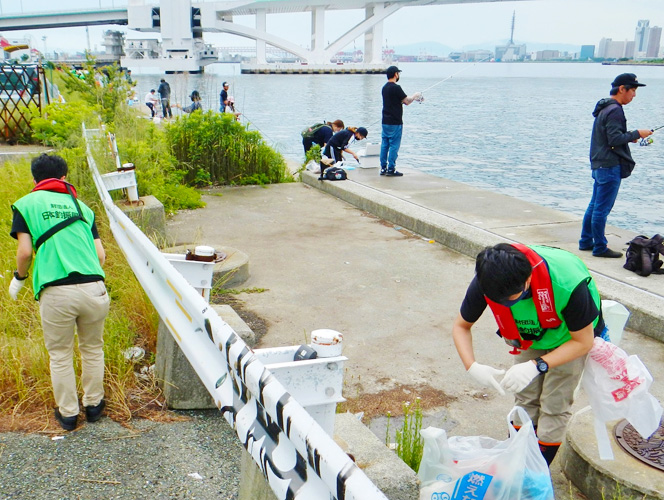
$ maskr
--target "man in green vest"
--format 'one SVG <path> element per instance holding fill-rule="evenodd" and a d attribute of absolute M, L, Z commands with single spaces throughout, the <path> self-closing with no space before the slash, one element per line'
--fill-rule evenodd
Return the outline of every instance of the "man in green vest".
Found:
<path fill-rule="evenodd" d="M 515 404 L 524 408 L 532 420 L 538 436 L 541 451 L 548 464 L 552 462 L 564 437 L 566 426 L 570 418 L 574 392 L 581 377 L 586 356 L 593 345 L 594 337 L 605 333 L 598 290 L 584 263 L 576 256 L 564 250 L 543 246 L 512 245 L 504 243 L 482 250 L 476 260 L 476 275 L 469 286 L 458 316 L 453 327 L 453 337 L 457 351 L 469 375 L 482 387 L 492 387 L 501 394 L 515 393 Z M 514 365 L 507 371 L 479 363 L 475 360 L 471 329 L 489 305 L 499 327 L 499 334 L 511 348 L 515 355 Z M 500 382 L 494 377 L 505 375 Z"/>
<path fill-rule="evenodd" d="M 74 346 L 74 333 L 78 335 L 79 350 L 81 354 L 81 382 L 87 422 L 94 422 L 101 418 L 105 405 L 103 384 L 104 366 L 103 339 L 104 322 L 108 312 L 110 300 L 105 287 L 102 267 L 105 257 L 92 210 L 78 199 L 75 188 L 64 180 L 68 170 L 65 160 L 58 156 L 43 154 L 33 159 L 31 169 L 36 188 L 12 205 L 13 217 L 11 236 L 18 240 L 17 267 L 9 288 L 10 295 L 15 301 L 23 287 L 33 260 L 33 291 L 35 299 L 39 301 L 45 345 L 49 353 L 51 378 L 56 405 L 55 418 L 64 430 L 76 429 L 79 407 L 73 362 Z"/>

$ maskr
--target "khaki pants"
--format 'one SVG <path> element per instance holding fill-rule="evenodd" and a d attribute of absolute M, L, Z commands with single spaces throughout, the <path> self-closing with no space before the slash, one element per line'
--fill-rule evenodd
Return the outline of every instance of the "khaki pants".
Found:
<path fill-rule="evenodd" d="M 550 444 L 560 444 L 564 438 L 567 424 L 570 419 L 574 393 L 583 372 L 586 355 L 582 357 L 555 368 L 550 369 L 546 374 L 537 376 L 525 389 L 515 395 L 515 404 L 524 408 L 537 428 L 537 434 L 540 442 Z M 552 350 L 541 350 L 529 349 L 516 356 L 515 364 L 528 361 L 544 355 Z"/>
<path fill-rule="evenodd" d="M 89 283 L 47 287 L 41 293 L 39 298 L 41 318 L 45 342 L 50 358 L 50 370 L 55 401 L 62 416 L 69 417 L 80 414 L 73 361 L 75 332 L 77 333 L 82 367 L 81 379 L 84 406 L 96 406 L 104 396 L 103 382 L 104 370 L 103 335 L 104 321 L 109 309 L 110 300 L 103 281 Z"/>

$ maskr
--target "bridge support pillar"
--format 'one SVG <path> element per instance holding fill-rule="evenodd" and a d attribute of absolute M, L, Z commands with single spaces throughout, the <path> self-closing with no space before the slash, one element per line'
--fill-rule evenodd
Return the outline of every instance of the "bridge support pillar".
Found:
<path fill-rule="evenodd" d="M 257 39 L 256 42 L 256 60 L 257 64 L 267 64 L 266 57 L 266 44 L 265 40 Z M 256 20 L 255 22 L 257 31 L 265 33 L 266 31 L 266 17 L 267 17 L 265 9 L 259 9 L 256 13 Z"/>
<path fill-rule="evenodd" d="M 382 64 L 382 49 L 383 27 L 383 22 L 381 21 L 364 34 L 364 62 L 372 64 Z M 385 7 L 384 4 L 374 4 L 374 5 L 366 8 L 365 20 L 375 16 L 379 16 Z"/>
<path fill-rule="evenodd" d="M 311 53 L 318 53 L 322 54 L 325 48 L 324 33 L 325 12 L 325 8 L 321 6 L 312 8 L 311 17 Z"/>

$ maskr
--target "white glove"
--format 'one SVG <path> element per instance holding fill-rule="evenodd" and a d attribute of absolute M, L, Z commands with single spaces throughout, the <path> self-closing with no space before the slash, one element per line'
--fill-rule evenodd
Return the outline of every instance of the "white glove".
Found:
<path fill-rule="evenodd" d="M 413 94 L 412 98 L 414 101 L 423 102 L 424 98 L 421 92 L 415 92 L 417 93 Z"/>
<path fill-rule="evenodd" d="M 13 300 L 17 300 L 19 291 L 22 289 L 25 283 L 25 280 L 18 280 L 14 277 L 11 282 L 9 288 L 9 293 L 11 297 Z"/>
<path fill-rule="evenodd" d="M 502 375 L 506 372 L 504 370 L 496 369 L 490 366 L 480 364 L 475 361 L 467 371 L 467 372 L 481 387 L 492 387 L 498 391 L 502 395 L 506 394 L 494 376 Z"/>
<path fill-rule="evenodd" d="M 508 370 L 500 384 L 505 391 L 515 393 L 519 392 L 528 386 L 536 376 L 540 374 L 535 363 L 528 361 L 513 366 Z"/>

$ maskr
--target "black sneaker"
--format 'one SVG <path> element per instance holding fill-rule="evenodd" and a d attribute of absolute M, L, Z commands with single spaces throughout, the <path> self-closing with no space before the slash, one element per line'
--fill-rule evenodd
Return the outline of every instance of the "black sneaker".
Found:
<path fill-rule="evenodd" d="M 59 408 L 55 408 L 54 412 L 56 420 L 59 424 L 64 430 L 71 431 L 75 429 L 77 425 L 78 416 L 65 417 L 60 414 Z"/>
<path fill-rule="evenodd" d="M 386 172 L 386 176 L 390 176 L 399 177 L 403 176 L 403 173 L 399 172 L 395 170 L 389 170 Z"/>
<path fill-rule="evenodd" d="M 380 171 L 380 175 L 382 176 L 386 175 L 387 171 L 385 168 L 381 168 Z"/>
<path fill-rule="evenodd" d="M 87 422 L 95 422 L 99 420 L 102 416 L 105 406 L 105 401 L 103 398 L 98 405 L 94 406 L 86 406 L 85 408 L 86 418 Z"/>
<path fill-rule="evenodd" d="M 606 248 L 608 249 L 604 252 L 600 254 L 593 254 L 594 257 L 609 258 L 619 258 L 623 256 L 624 255 L 620 252 L 616 251 Z"/>

